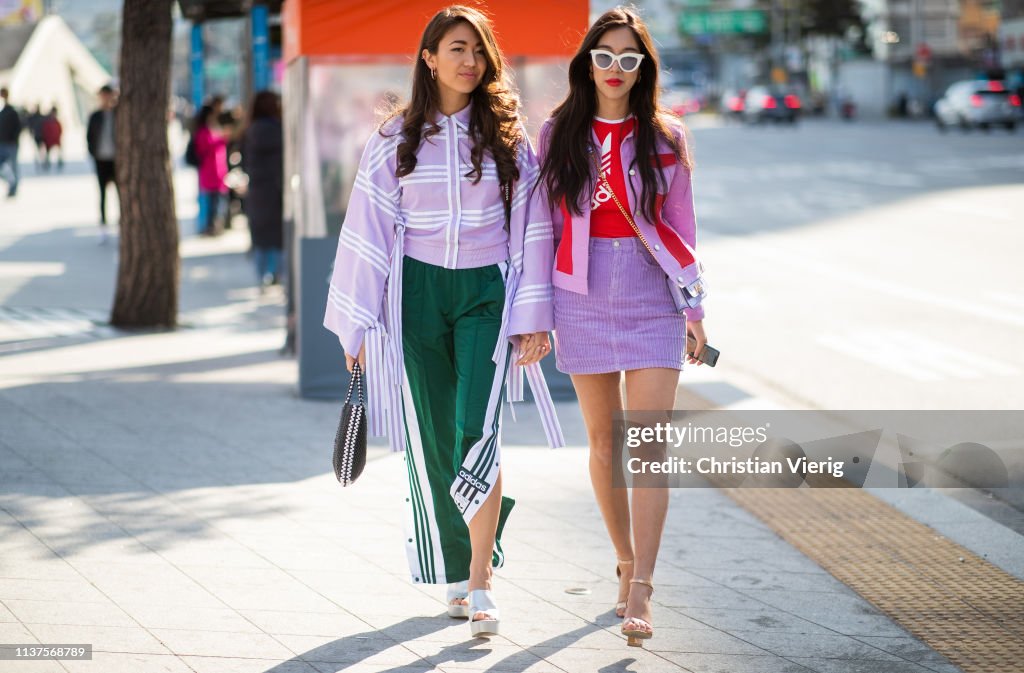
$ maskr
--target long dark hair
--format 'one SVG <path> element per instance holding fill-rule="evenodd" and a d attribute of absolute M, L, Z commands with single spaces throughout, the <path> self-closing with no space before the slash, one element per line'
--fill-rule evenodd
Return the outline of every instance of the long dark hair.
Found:
<path fill-rule="evenodd" d="M 281 120 L 281 106 L 279 94 L 269 90 L 262 90 L 255 93 L 238 137 L 246 135 L 256 122 L 262 119 L 274 120 L 280 124 Z"/>
<path fill-rule="evenodd" d="M 281 113 L 280 100 L 278 96 L 275 92 L 267 90 L 261 90 L 254 95 L 250 108 L 249 115 L 250 123 L 258 119 L 267 118 L 281 120 Z"/>
<path fill-rule="evenodd" d="M 203 128 L 208 126 L 210 118 L 213 113 L 213 107 L 209 104 L 205 104 L 200 107 L 193 120 L 193 131 Z"/>
<path fill-rule="evenodd" d="M 629 94 L 629 108 L 636 120 L 635 137 L 637 165 L 642 181 L 642 189 L 639 201 L 641 212 L 653 221 L 657 191 L 666 187 L 660 163 L 656 166 L 646 158 L 655 156 L 658 138 L 670 145 L 678 161 L 689 167 L 690 163 L 681 140 L 672 132 L 672 126 L 678 123 L 671 113 L 658 105 L 658 87 L 659 59 L 646 25 L 634 11 L 628 8 L 617 7 L 601 15 L 590 28 L 569 65 L 569 91 L 566 97 L 552 112 L 553 125 L 550 131 L 548 149 L 541 170 L 541 179 L 547 188 L 552 207 L 558 207 L 564 199 L 572 214 L 581 215 L 580 196 L 585 190 L 593 193 L 594 167 L 590 153 L 592 121 L 597 109 L 596 86 L 590 77 L 591 49 L 595 48 L 607 30 L 626 27 L 632 31 L 645 57 L 641 63 L 638 77 Z"/>
<path fill-rule="evenodd" d="M 471 154 L 472 169 L 467 175 L 476 183 L 483 177 L 482 162 L 486 150 L 493 156 L 501 183 L 508 184 L 518 179 L 519 173 L 516 163 L 516 152 L 522 136 L 518 111 L 519 99 L 506 74 L 504 60 L 496 42 L 489 19 L 478 10 L 458 5 L 443 9 L 433 17 L 424 30 L 415 61 L 411 99 L 407 105 L 394 111 L 388 119 L 404 114 L 401 130 L 402 140 L 398 146 L 398 178 L 410 174 L 417 165 L 416 153 L 423 139 L 440 132 L 433 118 L 439 108 L 440 96 L 437 82 L 432 79 L 429 68 L 421 56 L 423 49 L 436 54 L 441 40 L 447 32 L 460 23 L 465 23 L 475 30 L 483 46 L 487 66 L 480 85 L 470 95 L 472 107 L 469 130 L 473 143 Z M 424 124 L 431 124 L 424 134 Z"/>

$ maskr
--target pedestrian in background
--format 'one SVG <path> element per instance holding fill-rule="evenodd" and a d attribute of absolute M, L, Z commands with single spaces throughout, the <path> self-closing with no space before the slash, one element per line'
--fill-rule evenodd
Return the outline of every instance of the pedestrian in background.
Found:
<path fill-rule="evenodd" d="M 283 135 L 280 99 L 273 91 L 260 91 L 254 97 L 249 115 L 249 123 L 242 137 L 242 168 L 248 177 L 244 206 L 250 231 L 258 281 L 261 285 L 278 284 L 283 244 Z"/>
<path fill-rule="evenodd" d="M 13 198 L 16 194 L 19 181 L 18 156 L 19 141 L 22 128 L 21 119 L 18 112 L 9 101 L 9 90 L 5 87 L 0 89 L 0 177 L 8 181 L 8 198 Z M 4 177 L 4 169 L 9 166 L 10 177 Z"/>
<path fill-rule="evenodd" d="M 217 121 L 223 99 L 216 97 L 201 107 L 194 120 L 193 128 L 195 153 L 198 160 L 198 177 L 200 200 L 200 210 L 198 226 L 198 233 L 202 236 L 216 236 L 219 232 L 218 219 L 227 191 L 225 180 L 227 173 L 227 139 Z"/>
<path fill-rule="evenodd" d="M 690 183 L 690 164 L 682 121 L 658 104 L 659 59 L 645 24 L 632 9 L 617 8 L 603 14 L 588 31 L 569 66 L 569 93 L 543 126 L 540 134 L 541 184 L 548 195 L 557 245 L 553 278 L 557 369 L 571 374 L 589 436 L 589 471 L 596 498 L 618 558 L 616 573 L 620 581 L 616 612 L 631 646 L 653 636 L 651 602 L 654 570 L 668 504 L 666 488 L 633 488 L 631 513 L 628 490 L 612 487 L 614 419 L 621 411 L 670 410 L 674 405 L 680 369 L 695 358 L 686 355 L 687 331 L 696 339 L 695 356 L 704 347 L 703 308 L 679 310 L 667 283 L 694 262 L 696 227 Z M 634 231 L 634 223 L 651 247 L 649 251 Z M 624 371 L 626 400 L 619 391 Z"/>
<path fill-rule="evenodd" d="M 107 186 L 112 183 L 117 190 L 115 163 L 116 157 L 116 91 L 109 85 L 104 85 L 98 92 L 100 107 L 90 115 L 87 125 L 87 146 L 89 154 L 93 158 L 99 189 L 100 229 L 100 244 L 105 243 L 109 239 L 106 209 Z"/>
<path fill-rule="evenodd" d="M 50 111 L 44 118 L 41 124 L 41 131 L 43 139 L 44 147 L 43 169 L 48 172 L 51 165 L 51 154 L 57 153 L 57 170 L 62 171 L 64 165 L 64 161 L 62 145 L 62 137 L 63 129 L 58 117 L 58 111 L 56 107 L 52 107 Z"/>
<path fill-rule="evenodd" d="M 425 27 L 414 65 L 411 101 L 373 133 L 363 153 L 340 236 L 329 292 L 324 325 L 339 336 L 350 370 L 357 361 L 367 369 L 370 430 L 380 432 L 385 409 L 392 449 L 406 449 L 410 494 L 406 501 L 407 555 L 415 583 L 447 584 L 448 615 L 470 619 L 473 636 L 497 634 L 500 615 L 491 593 L 492 569 L 504 563 L 500 537 L 514 502 L 501 493 L 500 409 L 507 380 L 518 398 L 523 365 L 528 371 L 550 444 L 561 445 L 560 431 L 538 361 L 550 350 L 552 237 L 549 219 L 534 189 L 538 166 L 519 115 L 519 105 L 488 19 L 476 9 L 455 6 L 439 11 Z"/>
<path fill-rule="evenodd" d="M 42 126 L 45 115 L 42 114 L 40 106 L 36 105 L 26 121 L 26 125 L 31 136 L 35 144 L 35 150 L 34 163 L 37 173 L 42 170 L 43 161 L 45 153 L 45 144 L 42 132 Z"/>
<path fill-rule="evenodd" d="M 247 111 L 240 105 L 219 113 L 218 122 L 226 139 L 226 147 L 225 151 L 227 167 L 225 182 L 227 189 L 224 222 L 224 229 L 231 229 L 234 216 L 244 211 L 244 185 L 238 181 L 242 173 L 242 148 L 243 136 L 246 126 Z"/>

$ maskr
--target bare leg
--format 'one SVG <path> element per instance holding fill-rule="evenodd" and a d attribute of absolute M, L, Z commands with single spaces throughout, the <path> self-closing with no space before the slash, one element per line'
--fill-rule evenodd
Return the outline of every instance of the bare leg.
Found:
<path fill-rule="evenodd" d="M 634 564 L 634 577 L 652 581 L 668 506 L 668 492 L 666 488 L 633 488 L 632 508 L 636 556 Z M 626 371 L 626 407 L 631 411 L 666 411 L 672 409 L 675 400 L 679 376 L 679 370 L 660 368 Z M 633 583 L 630 590 L 625 615 L 652 623 L 650 604 L 651 588 L 643 584 Z"/>
<path fill-rule="evenodd" d="M 622 410 L 622 400 L 620 388 L 620 372 L 606 374 L 574 375 L 572 379 L 587 429 L 590 450 L 589 459 L 589 470 L 595 496 L 618 559 L 629 560 L 634 558 L 630 521 L 628 491 L 624 488 L 613 488 L 612 481 L 613 439 L 613 415 Z M 629 591 L 629 581 L 633 575 L 633 566 L 625 564 L 620 567 L 622 572 L 617 602 L 625 602 Z"/>
<path fill-rule="evenodd" d="M 468 587 L 470 591 L 480 589 L 491 590 L 492 558 L 500 513 L 502 486 L 502 481 L 500 471 L 493 490 L 468 525 L 471 540 L 472 554 Z M 469 616 L 473 620 L 486 617 L 482 612 Z M 467 600 L 462 603 L 468 604 Z"/>

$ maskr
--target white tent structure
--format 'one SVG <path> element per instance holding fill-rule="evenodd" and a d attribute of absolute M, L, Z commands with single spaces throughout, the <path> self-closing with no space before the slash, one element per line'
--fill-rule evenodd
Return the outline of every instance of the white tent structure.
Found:
<path fill-rule="evenodd" d="M 89 114 L 96 103 L 96 94 L 100 87 L 110 82 L 111 76 L 97 61 L 59 16 L 49 14 L 35 24 L 0 27 L 0 86 L 6 86 L 10 91 L 10 102 L 17 108 L 32 110 L 38 105 L 44 113 L 57 106 L 58 116 L 64 130 L 64 143 L 68 157 L 80 157 L 84 152 L 85 127 Z"/>

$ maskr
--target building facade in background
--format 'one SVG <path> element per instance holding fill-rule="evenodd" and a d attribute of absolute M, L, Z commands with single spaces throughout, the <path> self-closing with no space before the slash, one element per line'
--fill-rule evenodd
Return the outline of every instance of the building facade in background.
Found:
<path fill-rule="evenodd" d="M 1002 7 L 1002 18 L 998 35 L 998 43 L 1002 64 L 1008 71 L 1010 76 L 1018 87 L 1024 84 L 1024 43 L 1024 0 L 1003 0 Z"/>

